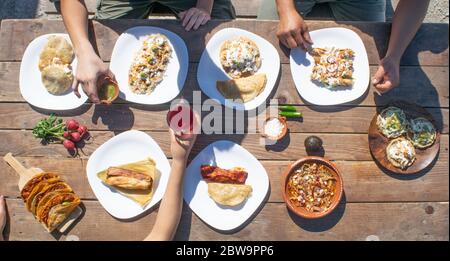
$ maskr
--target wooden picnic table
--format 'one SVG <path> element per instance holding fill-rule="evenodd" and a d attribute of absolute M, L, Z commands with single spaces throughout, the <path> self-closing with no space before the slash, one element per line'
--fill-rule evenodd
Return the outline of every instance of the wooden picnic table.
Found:
<path fill-rule="evenodd" d="M 191 156 L 195 155 L 213 141 L 225 139 L 236 141 L 258 158 L 266 169 L 270 179 L 270 194 L 262 208 L 242 230 L 226 234 L 213 230 L 200 220 L 185 203 L 176 239 L 183 240 L 449 240 L 449 89 L 448 24 L 424 24 L 407 50 L 401 62 L 401 85 L 384 96 L 376 95 L 372 86 L 361 99 L 344 105 L 323 107 L 306 105 L 297 92 L 291 76 L 288 52 L 281 48 L 275 35 L 277 22 L 251 20 L 211 21 L 196 32 L 185 32 L 175 20 L 113 20 L 109 21 L 93 21 L 90 25 L 91 38 L 101 58 L 108 63 L 117 37 L 128 28 L 139 25 L 159 26 L 175 32 L 185 40 L 189 51 L 189 73 L 181 95 L 192 102 L 192 90 L 199 90 L 196 78 L 197 65 L 201 54 L 210 37 L 221 28 L 236 27 L 251 31 L 270 41 L 278 50 L 282 63 L 279 81 L 270 97 L 295 106 L 305 115 L 303 121 L 289 121 L 290 137 L 275 145 L 266 147 L 259 145 L 259 133 L 250 133 L 243 135 L 199 135 Z M 0 31 L 0 156 L 12 152 L 24 164 L 61 173 L 83 201 L 84 215 L 66 234 L 48 234 L 26 209 L 18 194 L 16 174 L 7 164 L 0 160 L 0 193 L 6 195 L 10 218 L 6 235 L 11 240 L 142 240 L 152 228 L 158 209 L 136 220 L 124 222 L 110 216 L 98 202 L 87 181 L 85 170 L 88 157 L 97 147 L 116 134 L 131 129 L 143 130 L 155 139 L 169 158 L 171 158 L 165 119 L 168 105 L 146 106 L 119 100 L 109 107 L 87 103 L 78 109 L 57 114 L 65 118 L 76 117 L 90 128 L 94 141 L 83 148 L 85 155 L 72 159 L 63 147 L 57 144 L 44 146 L 32 136 L 31 130 L 38 120 L 47 116 L 51 112 L 30 106 L 22 97 L 19 90 L 19 67 L 25 48 L 37 36 L 48 33 L 66 32 L 62 21 L 38 20 L 2 20 Z M 399 98 L 416 103 L 426 108 L 434 117 L 442 132 L 439 157 L 428 169 L 413 175 L 395 175 L 382 171 L 373 160 L 368 147 L 368 130 L 370 121 L 377 108 Z M 287 210 L 281 194 L 281 178 L 290 163 L 305 156 L 304 138 L 313 134 L 323 138 L 326 157 L 334 161 L 343 174 L 345 195 L 337 208 L 330 216 L 317 220 L 302 219 Z M 371 74 L 375 72 L 380 59 L 386 51 L 390 30 L 390 23 L 338 23 L 331 21 L 309 21 L 310 30 L 339 26 L 352 29 L 362 38 L 368 53 Z"/>

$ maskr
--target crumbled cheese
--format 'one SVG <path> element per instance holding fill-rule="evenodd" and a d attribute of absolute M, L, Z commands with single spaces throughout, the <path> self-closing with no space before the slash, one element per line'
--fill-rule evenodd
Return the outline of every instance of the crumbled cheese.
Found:
<path fill-rule="evenodd" d="M 282 132 L 284 128 L 284 126 L 280 121 L 278 118 L 273 118 L 266 122 L 265 126 L 264 131 L 267 136 L 275 138 L 279 136 Z"/>

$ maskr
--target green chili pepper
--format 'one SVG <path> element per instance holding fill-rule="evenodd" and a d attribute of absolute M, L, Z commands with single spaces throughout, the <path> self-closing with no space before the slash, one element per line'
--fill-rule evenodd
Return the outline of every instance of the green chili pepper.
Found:
<path fill-rule="evenodd" d="M 295 106 L 291 105 L 281 105 L 283 106 L 279 106 L 279 110 L 289 112 L 296 112 L 297 110 Z"/>
<path fill-rule="evenodd" d="M 294 111 L 296 112 L 292 111 L 283 111 L 279 112 L 279 115 L 282 116 L 289 118 L 294 118 L 303 117 L 302 113 L 300 112 Z"/>

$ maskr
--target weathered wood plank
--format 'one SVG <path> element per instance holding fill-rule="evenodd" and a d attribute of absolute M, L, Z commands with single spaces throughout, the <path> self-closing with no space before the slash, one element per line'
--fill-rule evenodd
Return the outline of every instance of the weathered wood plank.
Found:
<path fill-rule="evenodd" d="M 167 130 L 166 116 L 168 108 L 164 107 L 149 110 L 147 106 L 143 106 L 127 104 L 114 104 L 110 106 L 95 106 L 90 104 L 86 104 L 78 109 L 74 110 L 69 113 L 61 113 L 56 115 L 61 115 L 64 119 L 76 117 L 79 122 L 87 125 L 90 130 L 125 130 L 130 128 L 134 128 L 142 130 L 152 130 L 163 131 Z M 312 133 L 310 132 L 327 133 L 367 133 L 370 123 L 371 118 L 376 112 L 377 107 L 359 107 L 337 106 L 328 107 L 312 106 L 296 106 L 298 111 L 302 112 L 305 117 L 301 120 L 288 120 L 289 131 L 293 133 L 299 132 Z M 0 129 L 32 129 L 41 118 L 48 117 L 48 111 L 36 109 L 25 103 L 0 103 Z M 433 115 L 439 127 L 442 127 L 442 133 L 448 133 L 449 109 L 429 108 L 427 110 Z M 249 113 L 245 113 L 248 125 L 245 126 L 246 133 L 251 133 L 255 131 L 251 126 L 257 126 L 257 117 L 249 117 Z M 232 115 L 223 113 L 222 128 L 227 124 L 231 124 L 236 121 Z M 276 114 L 277 106 L 273 106 L 266 109 L 261 115 L 261 120 L 265 119 L 264 115 L 269 115 L 269 111 L 273 110 Z M 201 114 L 203 119 L 212 111 L 210 110 Z M 221 111 L 224 112 L 223 106 Z M 249 132 L 247 128 L 251 128 Z"/>
<path fill-rule="evenodd" d="M 371 85 L 366 95 L 359 99 L 347 104 L 350 105 L 382 106 L 394 100 L 402 99 L 414 102 L 425 107 L 449 107 L 449 98 L 448 67 L 400 67 L 401 82 L 399 86 L 390 92 L 381 96 L 375 93 L 375 89 Z M 20 63 L 16 62 L 0 62 L 0 102 L 7 102 L 24 101 L 20 93 L 19 84 Z M 274 87 L 275 91 L 271 98 L 278 98 L 280 103 L 299 104 L 303 104 L 306 102 L 300 97 L 293 81 L 289 65 L 282 65 L 279 84 Z M 178 97 L 183 97 L 189 101 L 193 101 L 193 91 L 200 91 L 196 77 L 197 69 L 197 63 L 191 63 L 189 69 L 188 76 L 183 89 Z M 372 76 L 378 68 L 372 65 L 370 69 Z M 202 100 L 207 99 L 206 95 L 202 94 Z M 124 103 L 125 101 L 119 100 L 115 103 Z"/>
<path fill-rule="evenodd" d="M 235 9 L 237 17 L 247 17 L 249 18 L 257 16 L 258 9 L 260 4 L 260 0 L 232 0 L 233 5 Z M 49 1 L 41 1 L 41 7 L 44 12 L 48 14 L 56 14 L 60 13 L 60 7 L 59 3 L 53 3 Z M 85 0 L 86 7 L 90 15 L 96 13 L 96 0 Z M 157 15 L 159 14 L 154 14 Z"/>
<path fill-rule="evenodd" d="M 443 150 L 435 164 L 431 169 L 409 176 L 392 176 L 385 173 L 372 161 L 335 161 L 344 178 L 344 187 L 347 202 L 399 202 L 448 201 L 449 182 L 448 177 L 448 152 Z M 48 171 L 53 171 L 61 174 L 63 178 L 67 181 L 82 199 L 96 199 L 88 183 L 85 172 L 86 159 L 66 159 L 47 157 L 18 157 L 19 161 L 26 166 L 36 166 Z M 261 161 L 269 176 L 271 190 L 268 202 L 283 202 L 281 187 L 283 175 L 292 161 L 265 161 Z M 0 161 L 0 167 L 3 171 L 0 175 L 0 193 L 12 197 L 20 197 L 17 185 L 18 176 L 4 161 Z"/>
<path fill-rule="evenodd" d="M 204 148 L 211 143 L 218 140 L 230 140 L 240 144 L 252 153 L 257 159 L 280 160 L 296 160 L 307 155 L 304 148 L 304 139 L 311 134 L 299 133 L 290 133 L 281 141 L 274 145 L 266 146 L 260 144 L 261 139 L 259 134 L 255 134 L 239 135 L 235 134 L 211 135 L 200 135 L 198 137 L 191 156 L 193 157 Z M 0 156 L 10 152 L 18 156 L 39 156 L 68 157 L 68 153 L 61 144 L 55 144 L 41 145 L 40 141 L 32 136 L 31 131 L 4 130 L 0 130 Z M 368 146 L 368 139 L 367 134 L 317 134 L 324 141 L 325 156 L 332 160 L 372 160 Z M 91 131 L 93 138 L 91 142 L 83 147 L 84 157 L 88 157 L 96 148 L 112 137 L 114 133 L 109 131 Z M 164 132 L 147 132 L 159 145 L 169 158 L 170 152 L 168 138 L 168 134 L 165 130 Z M 448 135 L 441 135 L 441 150 L 448 152 Z"/>
<path fill-rule="evenodd" d="M 93 21 L 91 37 L 95 37 L 95 44 L 102 58 L 106 61 L 110 59 L 112 50 L 118 35 L 130 27 L 140 25 L 149 25 L 162 27 L 177 33 L 187 44 L 190 61 L 197 62 L 205 47 L 206 43 L 213 34 L 222 28 L 236 27 L 251 31 L 263 37 L 273 44 L 279 52 L 282 63 L 289 63 L 289 58 L 280 47 L 275 34 L 277 27 L 277 22 L 271 21 L 242 20 L 226 21 L 211 21 L 205 26 L 194 32 L 187 32 L 180 26 L 178 21 L 168 20 L 105 20 L 101 21 Z M 66 32 L 62 21 L 38 20 L 5 20 L 2 24 L 0 49 L 6 49 L 10 51 L 0 53 L 0 61 L 19 61 L 28 43 L 36 37 L 46 33 Z M 406 52 L 402 65 L 423 65 L 448 66 L 448 26 L 444 24 L 424 24 Z M 362 39 L 368 53 L 369 63 L 373 65 L 378 64 L 380 58 L 386 52 L 389 34 L 389 23 L 363 23 L 359 22 L 339 23 L 332 21 L 309 21 L 310 30 L 332 27 L 344 27 L 354 30 Z"/>
<path fill-rule="evenodd" d="M 368 240 L 368 235 L 383 240 L 448 240 L 448 215 L 449 211 L 448 202 L 436 203 L 374 203 L 370 204 L 352 203 L 342 204 L 329 216 L 319 220 L 307 220 L 299 218 L 288 211 L 283 203 L 267 203 L 251 222 L 240 230 L 230 234 L 220 233 L 210 228 L 191 212 L 188 206 L 184 205 L 182 217 L 175 239 L 180 240 L 341 240 Z M 122 222 L 110 216 L 100 205 L 98 201 L 84 201 L 85 213 L 81 219 L 66 235 L 54 234 L 48 234 L 26 209 L 21 200 L 15 199 L 7 199 L 10 224 L 7 234 L 8 240 L 141 240 L 150 232 L 155 220 L 156 215 L 155 211 L 137 220 L 129 222 Z"/>

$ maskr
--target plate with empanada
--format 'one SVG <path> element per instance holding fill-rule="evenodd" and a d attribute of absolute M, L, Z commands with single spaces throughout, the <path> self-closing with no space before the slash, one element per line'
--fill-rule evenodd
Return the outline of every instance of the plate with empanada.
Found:
<path fill-rule="evenodd" d="M 266 171 L 260 162 L 249 152 L 239 145 L 233 142 L 225 140 L 221 140 L 213 143 L 206 147 L 192 160 L 187 169 L 184 187 L 184 198 L 187 203 L 195 214 L 208 225 L 220 231 L 231 231 L 240 228 L 248 221 L 264 202 L 269 191 L 269 179 Z"/>
<path fill-rule="evenodd" d="M 86 94 L 80 90 L 81 99 L 72 92 L 72 85 L 77 64 L 77 60 L 75 56 L 73 47 L 69 37 L 67 34 L 56 33 L 43 35 L 36 38 L 28 45 L 25 51 L 21 62 L 19 79 L 20 91 L 24 99 L 32 105 L 41 108 L 51 110 L 68 110 L 77 108 L 86 102 L 87 98 Z"/>
<path fill-rule="evenodd" d="M 87 164 L 86 170 L 89 183 L 95 195 L 103 207 L 113 216 L 120 219 L 128 219 L 136 217 L 151 208 L 160 201 L 163 195 L 167 184 L 170 171 L 170 165 L 164 153 L 155 141 L 147 134 L 143 132 L 135 130 L 131 130 L 120 134 L 112 138 L 100 146 L 90 157 Z"/>
<path fill-rule="evenodd" d="M 234 28 L 225 28 L 215 33 L 208 43 L 202 54 L 197 71 L 197 80 L 202 91 L 211 98 L 228 107 L 240 110 L 251 110 L 256 108 L 267 100 L 275 85 L 280 71 L 280 59 L 277 51 L 271 43 L 259 36 L 251 32 L 245 30 Z"/>

